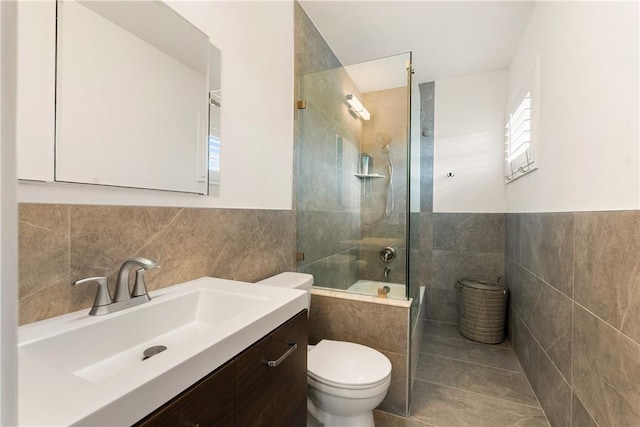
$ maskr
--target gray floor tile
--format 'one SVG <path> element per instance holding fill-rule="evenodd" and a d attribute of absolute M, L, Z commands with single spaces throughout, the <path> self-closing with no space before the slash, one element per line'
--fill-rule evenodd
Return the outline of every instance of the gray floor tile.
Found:
<path fill-rule="evenodd" d="M 442 322 L 430 320 L 425 320 L 424 331 L 424 337 L 430 336 L 434 336 L 451 339 L 454 339 L 462 341 L 471 341 L 462 335 L 461 335 L 456 324 Z M 496 347 L 511 348 L 511 342 L 506 338 L 502 343 L 493 345 L 492 346 Z"/>
<path fill-rule="evenodd" d="M 421 346 L 412 395 L 411 416 L 406 418 L 384 412 L 384 408 L 374 411 L 374 419 L 377 427 L 509 427 L 549 427 L 549 423 L 509 343 L 498 346 L 476 343 L 458 335 L 456 325 L 439 322 L 427 321 Z"/>
<path fill-rule="evenodd" d="M 373 414 L 374 416 L 374 422 L 376 427 L 435 427 L 430 424 L 424 423 L 414 418 L 406 418 L 394 415 L 378 410 L 374 410 Z"/>
<path fill-rule="evenodd" d="M 422 342 L 420 352 L 424 353 L 477 364 L 487 366 L 509 370 L 516 372 L 523 372 L 521 367 L 512 349 L 474 342 L 469 340 L 464 341 L 455 339 L 449 339 L 436 336 L 425 336 Z"/>
<path fill-rule="evenodd" d="M 419 421 L 443 427 L 473 426 L 477 427 L 490 426 L 548 427 L 549 425 L 541 409 L 523 405 L 471 392 L 427 382 L 416 379 L 414 386 L 414 392 L 411 417 Z"/>
<path fill-rule="evenodd" d="M 536 407 L 540 406 L 525 375 L 521 373 L 494 368 L 420 353 L 416 374 L 417 379 L 470 391 L 489 396 L 502 399 L 521 404 Z"/>

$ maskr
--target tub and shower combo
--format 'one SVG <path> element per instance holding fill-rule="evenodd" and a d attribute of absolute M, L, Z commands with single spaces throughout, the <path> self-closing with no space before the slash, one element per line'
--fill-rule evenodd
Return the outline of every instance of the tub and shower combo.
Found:
<path fill-rule="evenodd" d="M 384 353 L 392 361 L 391 387 L 380 409 L 399 415 L 407 415 L 419 341 L 422 335 L 422 285 L 420 277 L 420 229 L 423 215 L 420 191 L 421 142 L 419 89 L 412 81 L 411 56 L 410 52 L 372 61 L 302 74 L 297 85 L 298 110 L 296 114 L 297 192 L 297 271 L 314 275 L 309 320 L 310 342 L 325 339 L 349 341 L 372 347 Z"/>

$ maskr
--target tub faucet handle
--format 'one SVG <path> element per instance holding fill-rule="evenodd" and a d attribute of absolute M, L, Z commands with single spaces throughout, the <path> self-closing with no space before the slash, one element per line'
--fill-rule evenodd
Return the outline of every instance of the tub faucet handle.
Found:
<path fill-rule="evenodd" d="M 381 260 L 385 263 L 389 263 L 394 260 L 396 255 L 395 250 L 394 248 L 390 247 L 384 247 L 380 249 L 379 254 Z"/>

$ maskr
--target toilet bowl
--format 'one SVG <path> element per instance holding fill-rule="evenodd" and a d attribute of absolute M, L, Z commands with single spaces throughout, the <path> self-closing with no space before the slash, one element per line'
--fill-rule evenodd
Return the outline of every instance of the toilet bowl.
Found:
<path fill-rule="evenodd" d="M 349 342 L 322 340 L 308 352 L 308 398 L 307 405 L 309 414 L 316 420 L 328 427 L 339 426 L 361 426 L 374 427 L 372 410 L 381 403 L 386 395 L 391 381 L 391 364 L 388 358 L 378 351 L 365 346 Z"/>
<path fill-rule="evenodd" d="M 307 379 L 308 387 L 307 405 L 308 411 L 308 426 L 323 425 L 327 427 L 374 427 L 373 411 L 383 400 L 389 388 L 391 379 L 391 363 L 388 358 L 376 350 L 356 343 L 328 340 L 321 340 L 316 346 L 309 346 Z M 308 309 L 313 278 L 310 274 L 288 272 L 279 274 L 261 281 L 256 284 L 302 289 L 308 292 Z"/>

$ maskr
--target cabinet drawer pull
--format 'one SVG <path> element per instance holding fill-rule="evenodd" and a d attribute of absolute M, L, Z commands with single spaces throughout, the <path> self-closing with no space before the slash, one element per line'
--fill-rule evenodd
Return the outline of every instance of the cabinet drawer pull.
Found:
<path fill-rule="evenodd" d="M 297 348 L 298 347 L 296 343 L 290 343 L 290 348 L 276 360 L 274 362 L 273 360 L 265 362 L 265 363 L 268 367 L 272 368 L 276 367 L 281 363 L 290 355 L 294 352 Z"/>

